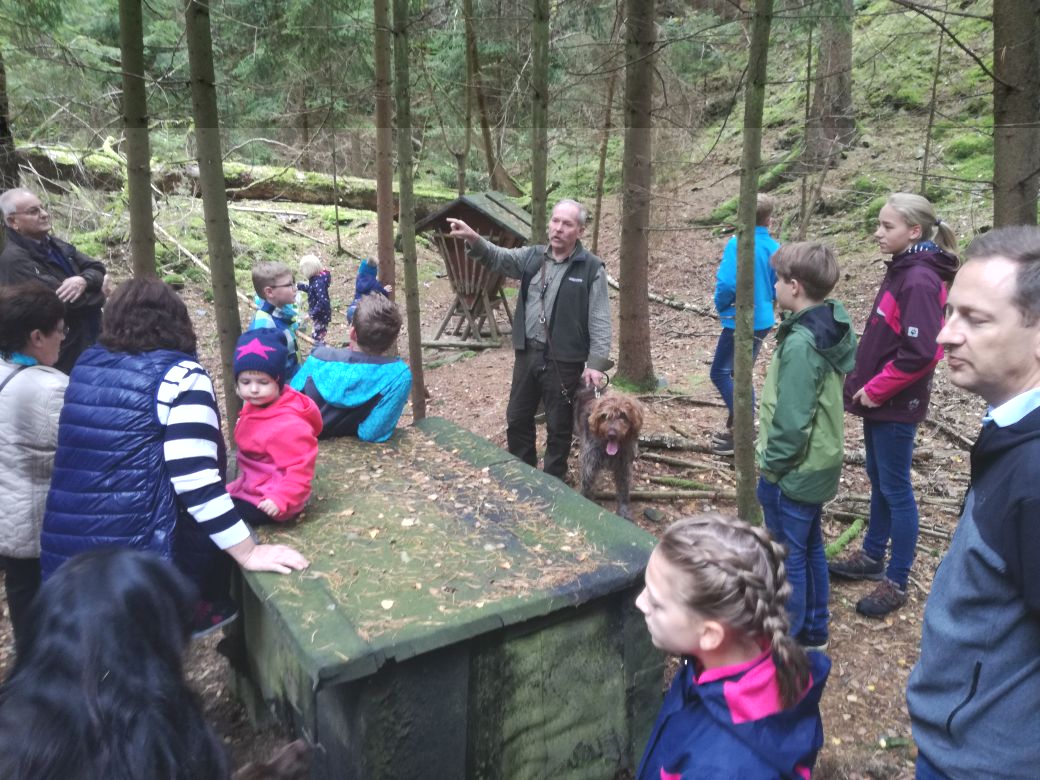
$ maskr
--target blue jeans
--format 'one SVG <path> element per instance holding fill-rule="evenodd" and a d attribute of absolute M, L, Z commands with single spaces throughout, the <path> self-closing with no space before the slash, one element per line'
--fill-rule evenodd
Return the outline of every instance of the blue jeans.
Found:
<path fill-rule="evenodd" d="M 949 780 L 949 778 L 944 774 L 920 752 L 918 752 L 915 768 L 915 780 Z"/>
<path fill-rule="evenodd" d="M 822 505 L 798 502 L 785 496 L 779 487 L 760 477 L 757 488 L 757 497 L 762 507 L 766 525 L 776 541 L 784 544 L 788 551 L 785 563 L 786 576 L 792 590 L 787 606 L 790 622 L 790 635 L 805 645 L 823 645 L 828 639 L 829 612 L 828 608 L 829 578 L 822 534 Z"/>
<path fill-rule="evenodd" d="M 728 427 L 732 427 L 734 384 L 733 380 L 734 372 L 734 357 L 735 349 L 734 330 L 729 328 L 723 328 L 719 338 L 710 371 L 710 379 L 718 390 L 729 411 Z M 772 329 L 754 330 L 753 355 L 753 363 L 757 358 L 763 341 Z"/>
<path fill-rule="evenodd" d="M 911 464 L 917 425 L 913 423 L 885 422 L 863 419 L 864 439 L 866 451 L 866 468 L 871 484 L 870 512 L 868 528 L 863 543 L 863 552 L 874 560 L 884 560 L 887 545 L 891 539 L 892 552 L 885 576 L 905 590 L 914 558 L 918 534 L 919 515 L 911 483 Z"/>

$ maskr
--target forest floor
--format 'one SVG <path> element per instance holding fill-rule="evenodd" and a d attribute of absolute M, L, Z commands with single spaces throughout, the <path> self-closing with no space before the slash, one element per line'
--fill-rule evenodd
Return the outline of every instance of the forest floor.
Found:
<path fill-rule="evenodd" d="M 911 778 L 914 753 L 904 695 L 907 677 L 917 658 L 923 609 L 935 568 L 946 549 L 967 480 L 967 449 L 977 430 L 984 404 L 949 385 L 943 364 L 937 372 L 929 423 L 920 427 L 913 476 L 921 511 L 922 533 L 912 574 L 909 605 L 884 620 L 870 620 L 857 615 L 853 605 L 872 585 L 832 583 L 830 655 L 834 664 L 822 704 L 826 741 L 815 776 L 822 778 Z M 707 376 L 720 326 L 714 318 L 651 302 L 652 357 L 656 374 L 667 384 L 660 393 L 642 396 L 647 412 L 643 436 L 665 435 L 686 440 L 695 448 L 674 455 L 690 463 L 680 468 L 641 458 L 635 465 L 634 490 L 662 490 L 650 478 L 676 475 L 729 492 L 735 487 L 731 458 L 710 455 L 711 435 L 723 427 L 725 413 Z M 650 288 L 653 292 L 710 309 L 715 271 L 726 238 L 690 225 L 735 191 L 735 178 L 681 189 L 654 218 L 663 228 L 651 238 Z M 427 414 L 447 418 L 504 447 L 505 409 L 513 356 L 508 347 L 479 351 L 424 349 L 428 392 Z M 212 638 L 195 644 L 187 660 L 188 674 L 204 700 L 209 716 L 239 763 L 264 756 L 287 735 L 253 730 L 228 688 L 229 668 Z M 867 227 L 838 247 L 844 275 L 833 295 L 845 302 L 857 326 L 861 329 L 883 271 Z M 329 337 L 330 344 L 346 338 L 344 311 L 352 293 L 356 259 L 331 254 L 332 236 L 306 218 L 293 228 L 314 237 L 316 250 L 331 263 L 337 316 Z M 431 338 L 453 297 L 436 255 L 425 248 L 419 253 L 423 336 Z M 672 519 L 709 509 L 734 510 L 732 501 L 675 499 L 632 503 L 637 523 L 652 534 L 659 534 Z M 219 385 L 216 336 L 211 307 L 203 301 L 201 285 L 189 285 L 184 293 L 200 336 L 200 354 Z M 619 202 L 611 201 L 604 206 L 599 252 L 613 277 L 618 277 Z M 870 493 L 863 466 L 847 464 L 842 478 L 841 495 Z M 375 252 L 375 222 L 350 239 L 349 249 L 360 256 Z M 862 428 L 857 418 L 846 417 L 846 450 L 862 453 Z M 824 532 L 829 542 L 846 529 L 849 521 L 834 517 L 834 504 L 825 513 Z M 6 617 L 0 620 L 0 668 L 9 667 L 12 650 Z M 768 342 L 756 365 L 756 384 L 759 388 L 773 350 Z M 617 349 L 617 290 L 611 292 Z M 849 170 L 862 170 L 869 160 L 847 164 Z M 398 266 L 397 287 L 403 291 L 403 271 Z M 850 510 L 862 515 L 866 508 L 861 502 Z M 657 509 L 656 521 L 643 511 Z M 781 199 L 781 210 L 796 206 Z M 408 408 L 400 424 L 411 422 Z M 644 455 L 661 452 L 644 446 Z M 243 306 L 244 323 L 251 316 Z"/>

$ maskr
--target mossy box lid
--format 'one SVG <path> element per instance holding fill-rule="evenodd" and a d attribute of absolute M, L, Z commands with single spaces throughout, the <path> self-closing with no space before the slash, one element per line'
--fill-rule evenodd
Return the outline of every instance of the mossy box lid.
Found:
<path fill-rule="evenodd" d="M 493 444 L 442 419 L 430 418 L 398 431 L 386 444 L 372 444 L 345 437 L 321 442 L 312 500 L 298 524 L 265 532 L 265 541 L 285 542 L 298 548 L 312 562 L 309 571 L 287 575 L 245 573 L 259 599 L 283 624 L 315 686 L 367 677 L 391 659 L 399 661 L 511 625 L 577 605 L 638 584 L 655 539 L 641 529 L 588 501 L 558 481 L 523 464 Z"/>

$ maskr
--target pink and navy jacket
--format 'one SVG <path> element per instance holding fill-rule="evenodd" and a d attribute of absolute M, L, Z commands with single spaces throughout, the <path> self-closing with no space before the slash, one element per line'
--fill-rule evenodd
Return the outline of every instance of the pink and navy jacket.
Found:
<path fill-rule="evenodd" d="M 809 651 L 811 680 L 798 704 L 782 710 L 772 653 L 767 649 L 758 657 L 742 664 L 696 672 L 694 659 L 684 658 L 658 715 L 637 773 L 637 780 L 688 780 L 693 777 L 720 780 L 789 778 L 799 780 L 809 778 L 824 739 L 819 704 L 831 662 L 823 653 Z"/>
<path fill-rule="evenodd" d="M 948 286 L 957 271 L 958 260 L 929 240 L 914 245 L 890 260 L 858 347 L 854 370 L 846 376 L 844 388 L 845 409 L 851 413 L 875 421 L 918 423 L 926 416 L 934 370 L 944 353 L 935 340 L 943 325 Z M 868 408 L 851 399 L 864 386 L 870 398 L 881 406 Z"/>
<path fill-rule="evenodd" d="M 280 397 L 266 407 L 244 404 L 234 431 L 234 438 L 238 451 L 238 477 L 226 486 L 231 496 L 256 505 L 265 498 L 272 499 L 281 511 L 273 519 L 280 522 L 288 520 L 301 512 L 309 499 L 318 450 L 317 438 L 322 429 L 322 418 L 316 404 L 305 395 L 285 386 Z"/>

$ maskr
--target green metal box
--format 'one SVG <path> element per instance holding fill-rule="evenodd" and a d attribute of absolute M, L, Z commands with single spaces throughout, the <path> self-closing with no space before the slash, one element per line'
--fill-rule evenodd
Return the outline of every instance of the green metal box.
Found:
<path fill-rule="evenodd" d="M 287 576 L 247 573 L 241 582 L 248 677 L 239 678 L 239 688 L 257 715 L 266 710 L 316 745 L 313 777 L 373 780 L 384 778 L 611 778 L 635 768 L 661 700 L 662 663 L 633 604 L 654 538 L 469 432 L 434 417 L 402 431 L 380 446 L 343 438 L 322 443 L 312 501 L 300 525 L 269 535 L 298 547 L 313 563 L 307 572 Z"/>

